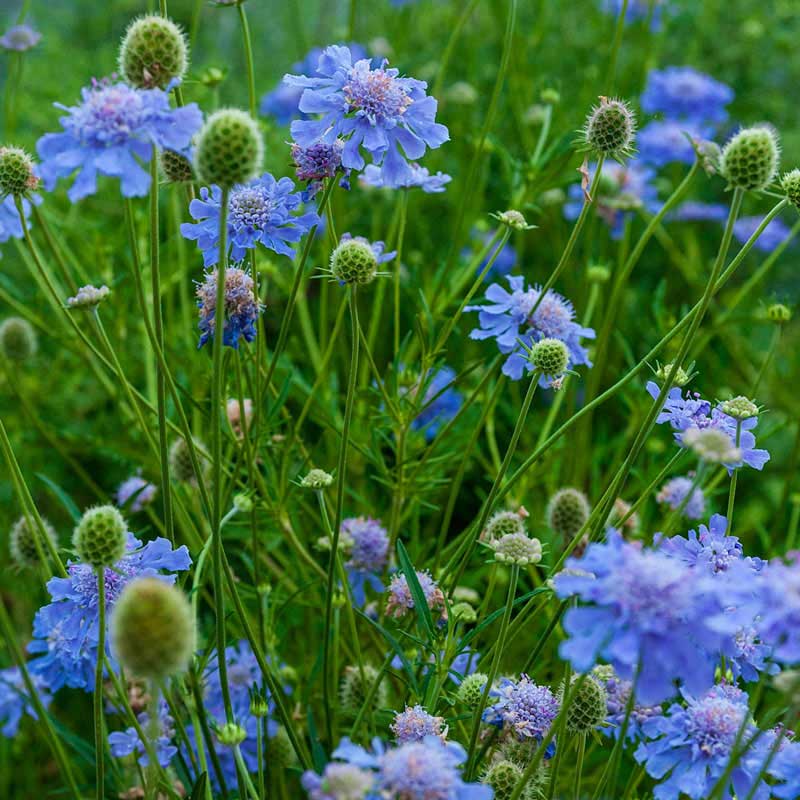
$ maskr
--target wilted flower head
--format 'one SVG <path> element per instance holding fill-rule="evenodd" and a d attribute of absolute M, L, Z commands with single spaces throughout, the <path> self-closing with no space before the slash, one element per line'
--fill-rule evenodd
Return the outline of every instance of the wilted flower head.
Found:
<path fill-rule="evenodd" d="M 24 52 L 31 49 L 36 46 L 43 36 L 29 25 L 25 23 L 11 26 L 0 38 L 0 48 L 10 51 L 20 52 Z"/>
<path fill-rule="evenodd" d="M 223 338 L 223 345 L 237 349 L 240 337 L 251 343 L 256 337 L 256 323 L 260 310 L 254 291 L 254 283 L 249 274 L 240 268 L 228 267 L 225 274 L 225 324 Z M 214 337 L 217 284 L 217 269 L 207 272 L 204 281 L 197 288 L 197 303 L 200 317 L 199 326 L 201 333 L 199 348 Z"/>
<path fill-rule="evenodd" d="M 101 302 L 107 298 L 110 293 L 110 289 L 104 285 L 97 287 L 90 285 L 86 285 L 78 290 L 75 296 L 67 298 L 67 305 L 70 310 L 94 310 Z"/>
<path fill-rule="evenodd" d="M 402 618 L 415 607 L 414 600 L 405 574 L 395 574 L 392 579 L 388 591 L 388 596 L 386 608 L 387 614 L 395 618 Z M 428 607 L 433 613 L 438 613 L 440 623 L 447 620 L 447 611 L 443 592 L 428 572 L 417 571 L 416 576 L 425 598 Z"/>
<path fill-rule="evenodd" d="M 41 159 L 40 172 L 46 188 L 51 192 L 59 179 L 67 177 L 77 170 L 77 177 L 67 194 L 73 203 L 97 192 L 97 173 L 121 179 L 121 194 L 126 197 L 145 196 L 150 189 L 150 176 L 139 162 L 149 162 L 155 149 L 167 148 L 181 152 L 188 148 L 202 121 L 202 114 L 195 103 L 172 109 L 167 94 L 160 89 L 136 89 L 119 82 L 95 81 L 92 86 L 82 89 L 81 105 L 70 107 L 55 104 L 66 112 L 60 120 L 64 132 L 46 134 L 37 142 L 37 150 Z"/>

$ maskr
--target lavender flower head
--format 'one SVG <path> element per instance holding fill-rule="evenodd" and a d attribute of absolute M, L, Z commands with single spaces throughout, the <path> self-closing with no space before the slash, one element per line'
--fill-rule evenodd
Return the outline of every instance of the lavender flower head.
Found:
<path fill-rule="evenodd" d="M 388 590 L 389 597 L 387 598 L 386 611 L 388 615 L 397 619 L 403 618 L 409 611 L 415 609 L 414 600 L 405 574 L 400 573 L 393 576 Z M 416 576 L 425 597 L 426 603 L 430 611 L 438 614 L 440 623 L 446 622 L 447 616 L 447 611 L 443 592 L 428 572 L 416 571 Z"/>
<path fill-rule="evenodd" d="M 225 322 L 223 336 L 223 345 L 238 349 L 239 339 L 243 338 L 248 342 L 252 342 L 256 335 L 256 321 L 261 310 L 254 291 L 254 281 L 248 273 L 237 267 L 228 267 L 225 274 Z M 215 330 L 215 317 L 217 293 L 217 269 L 207 272 L 203 283 L 197 285 L 196 295 L 198 299 L 200 339 L 198 347 L 201 347 L 213 338 Z"/>
<path fill-rule="evenodd" d="M 788 225 L 779 218 L 775 218 L 769 222 L 753 245 L 755 249 L 768 254 L 788 240 L 792 232 Z M 763 218 L 758 216 L 740 217 L 734 224 L 733 233 L 738 242 L 744 244 L 751 237 L 762 223 Z"/>
<path fill-rule="evenodd" d="M 332 179 L 338 173 L 343 173 L 338 185 L 346 189 L 350 189 L 349 176 L 350 170 L 344 170 L 342 166 L 342 154 L 345 143 L 340 139 L 336 139 L 333 143 L 317 142 L 307 147 L 302 147 L 294 142 L 291 147 L 291 154 L 296 170 L 295 174 L 298 180 L 307 182 L 307 189 L 302 195 L 305 203 L 320 190 L 324 179 Z"/>
<path fill-rule="evenodd" d="M 10 51 L 19 52 L 24 52 L 29 50 L 36 46 L 43 36 L 29 25 L 25 23 L 11 26 L 0 38 L 0 48 Z"/>
<path fill-rule="evenodd" d="M 448 729 L 443 718 L 434 716 L 429 713 L 420 704 L 412 707 L 406 706 L 405 710 L 396 714 L 393 723 L 389 726 L 396 738 L 397 744 L 405 744 L 409 742 L 422 741 L 428 736 L 437 737 L 444 742 Z"/>
<path fill-rule="evenodd" d="M 560 703 L 549 687 L 536 685 L 527 675 L 523 674 L 518 681 L 508 678 L 501 679 L 498 686 L 491 689 L 490 696 L 496 700 L 485 709 L 482 718 L 484 722 L 504 729 L 519 740 L 534 739 L 540 741 L 545 737 L 558 714 Z M 551 757 L 555 749 L 551 744 L 545 757 Z"/>
<path fill-rule="evenodd" d="M 349 557 L 345 564 L 352 593 L 357 606 L 363 607 L 366 601 L 365 589 L 368 584 L 375 592 L 382 592 L 384 587 L 380 577 L 388 562 L 389 539 L 388 533 L 378 520 L 368 517 L 358 517 L 342 520 L 339 545 Z"/>
<path fill-rule="evenodd" d="M 122 82 L 97 81 L 82 90 L 81 104 L 71 107 L 55 104 L 67 113 L 59 119 L 64 132 L 44 134 L 36 145 L 41 160 L 39 171 L 47 190 L 53 190 L 58 180 L 78 173 L 68 193 L 69 200 L 75 202 L 97 192 L 97 174 L 120 178 L 121 192 L 124 197 L 146 196 L 150 187 L 150 175 L 139 162 L 149 162 L 155 149 L 168 149 L 182 152 L 190 146 L 191 140 L 202 124 L 202 114 L 195 103 L 175 109 L 171 108 L 168 94 L 160 89 L 135 89 Z"/>
<path fill-rule="evenodd" d="M 355 764 L 332 762 L 327 765 L 321 775 L 309 770 L 304 773 L 301 779 L 301 785 L 308 794 L 309 800 L 367 800 L 375 797 L 372 791 L 375 785 L 375 777 L 374 773 Z"/>
<path fill-rule="evenodd" d="M 661 781 L 655 788 L 655 800 L 675 800 L 684 795 L 696 800 L 706 799 L 727 768 L 740 728 L 745 726 L 740 745 L 744 746 L 755 733 L 754 726 L 746 722 L 749 714 L 746 694 L 731 687 L 716 686 L 697 699 L 688 697 L 686 707 L 674 703 L 665 714 L 645 722 L 643 726 L 647 740 L 641 743 L 635 753 L 636 760 L 644 765 L 649 775 Z M 727 782 L 724 796 L 751 797 L 766 800 L 770 795 L 769 788 L 761 781 L 750 796 L 763 760 L 763 758 L 738 758 Z"/>
<path fill-rule="evenodd" d="M 619 678 L 611 666 L 601 665 L 592 670 L 592 675 L 599 681 L 606 691 L 607 705 L 607 724 L 598 728 L 602 734 L 617 738 L 621 735 L 634 682 Z M 643 736 L 642 726 L 645 722 L 653 717 L 661 715 L 662 709 L 660 705 L 647 706 L 634 702 L 628 719 L 625 738 L 630 741 L 637 741 Z"/>
<path fill-rule="evenodd" d="M 123 731 L 116 731 L 109 734 L 108 739 L 111 755 L 116 758 L 123 758 L 132 754 L 137 753 L 137 761 L 142 767 L 146 767 L 150 764 L 145 745 L 134 727 L 129 727 Z M 163 767 L 167 767 L 178 750 L 172 743 L 175 732 L 173 719 L 170 715 L 166 702 L 162 699 L 159 704 L 158 721 L 159 735 L 155 743 L 155 750 L 158 763 Z M 150 718 L 148 712 L 143 712 L 136 716 L 143 731 L 149 731 Z"/>
<path fill-rule="evenodd" d="M 294 245 L 320 220 L 316 212 L 296 213 L 303 200 L 301 193 L 294 191 L 294 183 L 287 177 L 277 180 L 268 172 L 248 184 L 235 186 L 230 193 L 227 220 L 229 255 L 235 261 L 241 261 L 249 250 L 261 245 L 279 254 L 294 257 Z M 222 190 L 214 184 L 210 191 L 203 186 L 199 199 L 192 200 L 189 209 L 192 216 L 198 222 L 181 224 L 181 233 L 185 238 L 196 241 L 202 253 L 206 267 L 216 264 L 219 258 L 219 227 Z"/>
<path fill-rule="evenodd" d="M 726 106 L 734 99 L 734 92 L 730 87 L 688 66 L 670 66 L 660 70 L 651 70 L 648 74 L 646 86 L 640 100 L 643 111 L 649 114 L 664 114 L 667 118 L 689 120 L 701 123 L 724 123 L 728 117 Z"/>
<path fill-rule="evenodd" d="M 17 735 L 23 715 L 27 715 L 36 721 L 38 717 L 28 692 L 27 686 L 18 667 L 10 667 L 0 671 L 0 733 L 7 738 L 13 738 Z M 31 679 L 38 696 L 45 708 L 49 706 L 52 699 L 46 682 L 40 675 L 32 674 Z"/>
<path fill-rule="evenodd" d="M 361 178 L 362 183 L 368 186 L 376 188 L 421 188 L 424 193 L 440 193 L 444 192 L 447 184 L 452 180 L 451 176 L 440 171 L 435 174 L 431 174 L 428 169 L 416 163 L 409 163 L 410 173 L 398 184 L 387 184 L 384 179 L 381 168 L 373 164 L 368 164 L 365 168 Z"/>
<path fill-rule="evenodd" d="M 661 489 L 656 497 L 658 502 L 666 505 L 673 510 L 677 510 L 686 500 L 683 510 L 683 514 L 686 518 L 694 520 L 701 518 L 705 514 L 706 501 L 702 488 L 698 487 L 692 489 L 693 481 L 692 477 L 680 476 L 669 480 Z M 687 502 L 686 499 L 691 490 L 691 495 Z"/>
<path fill-rule="evenodd" d="M 773 648 L 772 656 L 777 661 L 786 665 L 800 665 L 800 562 L 795 560 L 788 564 L 775 560 L 768 563 L 764 570 L 761 603 L 761 613 L 756 623 L 756 628 L 761 639 Z"/>
<path fill-rule="evenodd" d="M 144 507 L 152 502 L 156 494 L 157 490 L 155 485 L 143 479 L 139 473 L 130 477 L 121 483 L 117 489 L 116 496 L 116 505 L 123 509 L 130 500 L 130 511 L 135 512 L 141 511 Z"/>
<path fill-rule="evenodd" d="M 283 81 L 290 86 L 304 89 L 299 105 L 301 112 L 322 115 L 318 120 L 295 120 L 291 127 L 292 136 L 304 148 L 320 140 L 330 143 L 340 137 L 346 140 L 341 162 L 345 168 L 359 170 L 365 166 L 362 148 L 381 169 L 383 185 L 395 187 L 406 185 L 414 173 L 406 159 L 416 160 L 422 157 L 428 147 L 437 148 L 449 139 L 447 128 L 435 122 L 437 101 L 425 93 L 427 83 L 410 78 L 400 77 L 398 70 L 386 67 L 386 62 L 374 69 L 368 59 L 355 59 L 349 47 L 335 45 L 325 49 L 320 57 L 314 76 L 286 75 Z"/>
<path fill-rule="evenodd" d="M 595 338 L 595 331 L 575 322 L 575 309 L 569 301 L 553 290 L 548 290 L 540 303 L 541 288 L 529 285 L 525 290 L 523 276 L 509 276 L 510 293 L 497 284 L 490 285 L 486 292 L 487 306 L 467 306 L 465 311 L 479 311 L 479 327 L 470 331 L 470 338 L 478 340 L 494 338 L 501 353 L 509 354 L 502 371 L 513 380 L 521 379 L 524 373 L 534 371 L 519 340 L 529 347 L 543 338 L 559 339 L 565 343 L 569 352 L 569 368 L 579 365 L 591 366 L 587 351 L 581 342 L 582 338 Z M 550 380 L 543 376 L 539 385 L 550 386 Z"/>
<path fill-rule="evenodd" d="M 80 563 L 69 563 L 67 578 L 52 577 L 46 585 L 52 601 L 38 610 L 33 622 L 33 639 L 27 649 L 36 656 L 30 663 L 31 672 L 41 676 L 53 692 L 66 685 L 91 691 L 94 685 L 94 674 L 97 657 L 98 628 L 99 624 L 97 579 L 94 568 Z M 160 537 L 144 544 L 128 532 L 125 555 L 111 568 L 105 568 L 105 595 L 107 608 L 106 619 L 125 586 L 135 578 L 154 577 L 173 584 L 177 577 L 172 573 L 188 569 L 191 563 L 187 548 L 182 546 L 174 550 L 168 540 Z M 109 647 L 107 654 L 114 669 L 115 663 Z"/>

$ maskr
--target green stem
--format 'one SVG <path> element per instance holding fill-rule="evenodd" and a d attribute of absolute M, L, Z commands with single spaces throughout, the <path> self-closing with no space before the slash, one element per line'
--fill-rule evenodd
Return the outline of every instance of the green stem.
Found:
<path fill-rule="evenodd" d="M 739 469 L 735 467 L 732 472 L 730 486 L 727 508 L 727 528 L 726 535 L 731 535 L 737 480 Z M 739 448 L 742 428 L 742 420 L 737 420 L 735 443 L 736 448 Z"/>
<path fill-rule="evenodd" d="M 581 800 L 580 791 L 586 743 L 586 734 L 584 733 L 578 735 L 578 748 L 576 761 L 574 787 L 573 795 L 575 800 Z"/>
<path fill-rule="evenodd" d="M 400 348 L 400 311 L 401 287 L 402 255 L 407 217 L 408 199 L 408 189 L 402 189 L 400 197 L 400 211 L 397 244 L 397 254 L 395 260 L 395 266 L 393 278 L 393 315 L 394 353 L 396 358 Z"/>
<path fill-rule="evenodd" d="M 617 62 L 624 31 L 629 0 L 623 0 L 616 24 L 606 81 L 608 88 L 609 95 L 613 95 L 616 78 Z"/>
<path fill-rule="evenodd" d="M 760 386 L 768 368 L 774 356 L 781 338 L 782 324 L 776 324 L 774 328 L 769 347 L 766 353 L 756 378 L 751 389 L 750 395 L 751 399 L 756 397 Z"/>
<path fill-rule="evenodd" d="M 99 566 L 96 571 L 98 591 L 98 624 L 97 661 L 95 670 L 94 703 L 94 727 L 96 794 L 97 800 L 104 800 L 105 770 L 105 745 L 103 727 L 103 669 L 105 658 L 106 609 L 105 592 L 105 566 Z"/>
<path fill-rule="evenodd" d="M 244 2 L 240 2 L 237 6 L 242 31 L 244 55 L 247 73 L 248 87 L 249 111 L 251 116 L 256 120 L 257 110 L 254 63 L 251 36 Z"/>

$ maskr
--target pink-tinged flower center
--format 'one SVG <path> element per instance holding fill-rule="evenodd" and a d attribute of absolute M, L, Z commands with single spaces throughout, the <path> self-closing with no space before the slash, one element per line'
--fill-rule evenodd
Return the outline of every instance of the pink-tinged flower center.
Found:
<path fill-rule="evenodd" d="M 711 697 L 694 704 L 687 711 L 688 721 L 687 730 L 697 749 L 703 754 L 710 757 L 725 755 L 730 751 L 746 712 L 746 707 L 741 704 L 722 698 Z"/>
<path fill-rule="evenodd" d="M 123 84 L 100 85 L 84 92 L 84 102 L 73 115 L 70 122 L 77 137 L 94 144 L 103 144 L 107 146 L 126 142 L 134 135 L 141 124 L 144 112 L 142 97 L 138 92 Z"/>
<path fill-rule="evenodd" d="M 351 70 L 348 81 L 343 87 L 344 95 L 351 111 L 358 111 L 372 123 L 397 121 L 413 102 L 397 78 L 382 69 L 362 69 L 357 66 Z"/>

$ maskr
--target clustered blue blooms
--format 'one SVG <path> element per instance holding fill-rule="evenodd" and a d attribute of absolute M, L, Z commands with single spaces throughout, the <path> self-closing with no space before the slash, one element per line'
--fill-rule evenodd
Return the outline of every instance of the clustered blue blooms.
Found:
<path fill-rule="evenodd" d="M 464 782 L 458 767 L 466 761 L 466 752 L 458 743 L 444 741 L 438 736 L 428 736 L 421 740 L 408 742 L 393 748 L 387 748 L 380 739 L 373 739 L 370 750 L 357 745 L 345 737 L 333 754 L 334 761 L 328 764 L 321 775 L 311 771 L 304 773 L 302 782 L 311 800 L 342 800 L 347 797 L 362 800 L 379 800 L 383 797 L 406 798 L 424 798 L 428 800 L 491 800 L 493 793 L 491 787 L 481 784 Z"/>
<path fill-rule="evenodd" d="M 64 686 L 92 691 L 94 683 L 99 625 L 98 592 L 97 578 L 93 568 L 83 563 L 69 563 L 67 578 L 52 577 L 46 585 L 52 601 L 38 610 L 33 623 L 33 639 L 27 649 L 35 656 L 30 663 L 30 671 L 40 676 L 52 692 Z M 185 544 L 174 550 L 168 540 L 159 537 L 144 544 L 129 532 L 126 544 L 126 555 L 111 568 L 105 568 L 105 593 L 107 609 L 112 608 L 125 586 L 135 578 L 153 577 L 174 584 L 177 572 L 187 570 L 192 562 Z M 117 669 L 109 643 L 106 654 L 112 669 Z"/>
<path fill-rule="evenodd" d="M 48 191 L 52 190 L 58 180 L 77 172 L 76 178 L 68 192 L 69 200 L 76 202 L 97 192 L 97 174 L 118 178 L 123 197 L 146 196 L 150 187 L 150 175 L 139 162 L 149 162 L 155 150 L 164 148 L 180 152 L 187 149 L 202 123 L 202 114 L 195 103 L 171 109 L 168 94 L 160 89 L 135 89 L 121 82 L 103 80 L 83 89 L 80 106 L 55 105 L 67 112 L 60 120 L 64 132 L 46 134 L 38 140 L 37 149 L 41 162 L 39 166 L 40 175 Z"/>
<path fill-rule="evenodd" d="M 261 308 L 255 294 L 254 281 L 246 271 L 237 267 L 228 267 L 225 273 L 225 322 L 223 334 L 223 345 L 238 349 L 240 337 L 251 343 L 256 337 L 256 324 Z M 201 335 L 198 347 L 201 347 L 214 338 L 217 294 L 217 269 L 206 272 L 205 280 L 197 286 L 197 304 L 199 311 L 199 327 Z"/>
<path fill-rule="evenodd" d="M 159 701 L 158 718 L 158 730 L 159 734 L 155 741 L 155 751 L 158 762 L 162 767 L 167 767 L 179 750 L 172 742 L 175 734 L 174 725 L 174 720 L 171 716 L 167 703 L 163 698 Z M 108 741 L 111 754 L 116 758 L 122 758 L 137 753 L 137 763 L 146 768 L 149 764 L 149 757 L 147 753 L 145 744 L 139 736 L 135 728 L 131 726 L 122 731 L 116 731 L 108 734 Z M 140 726 L 144 732 L 149 732 L 150 718 L 148 712 L 143 712 L 136 716 Z"/>
<path fill-rule="evenodd" d="M 296 213 L 303 202 L 302 193 L 294 192 L 294 182 L 286 176 L 277 181 L 271 174 L 267 173 L 247 184 L 235 186 L 230 193 L 228 205 L 227 228 L 228 253 L 234 261 L 242 261 L 247 251 L 261 245 L 279 254 L 294 257 L 294 245 L 320 220 L 316 212 Z M 213 185 L 210 192 L 205 186 L 201 189 L 200 198 L 191 201 L 189 211 L 197 223 L 182 223 L 181 232 L 185 238 L 197 241 L 206 267 L 215 265 L 219 258 L 219 236 L 222 189 Z"/>
<path fill-rule="evenodd" d="M 152 502 L 157 492 L 156 486 L 142 478 L 140 474 L 135 474 L 130 477 L 121 483 L 116 492 L 116 503 L 120 508 L 124 508 L 130 503 L 129 509 L 133 512 L 141 511 L 147 505 Z"/>
<path fill-rule="evenodd" d="M 0 733 L 7 738 L 13 738 L 17 734 L 23 715 L 27 715 L 36 720 L 38 717 L 27 689 L 21 670 L 17 667 L 11 667 L 0 670 Z M 30 677 L 39 699 L 44 707 L 48 708 L 52 700 L 52 696 L 45 681 L 41 676 L 34 674 Z"/>
<path fill-rule="evenodd" d="M 319 59 L 314 76 L 286 75 L 284 81 L 288 86 L 304 89 L 298 108 L 304 113 L 322 115 L 318 120 L 294 120 L 291 126 L 292 135 L 299 146 L 308 147 L 320 140 L 331 143 L 340 137 L 345 140 L 341 163 L 345 168 L 359 170 L 365 168 L 362 147 L 380 169 L 382 185 L 394 187 L 405 186 L 413 177 L 413 171 L 406 159 L 416 160 L 422 157 L 428 148 L 437 148 L 449 139 L 447 127 L 435 122 L 437 101 L 425 92 L 427 83 L 415 79 L 401 77 L 398 70 L 387 67 L 385 62 L 376 68 L 365 58 L 357 59 L 347 46 L 332 46 L 325 49 Z"/>
<path fill-rule="evenodd" d="M 662 488 L 657 495 L 658 502 L 665 504 L 675 511 L 683 505 L 683 515 L 689 519 L 695 520 L 699 519 L 705 514 L 706 500 L 703 490 L 699 486 L 692 488 L 694 483 L 693 476 L 681 476 L 670 479 Z"/>
<path fill-rule="evenodd" d="M 441 193 L 445 191 L 446 185 L 453 179 L 449 175 L 439 172 L 431 174 L 428 169 L 415 163 L 409 164 L 410 171 L 398 184 L 386 183 L 381 168 L 373 164 L 368 164 L 364 169 L 361 180 L 365 185 L 376 188 L 421 188 L 424 193 Z"/>
<path fill-rule="evenodd" d="M 646 721 L 662 714 L 662 708 L 659 704 L 648 706 L 634 701 L 628 714 L 628 706 L 633 688 L 633 682 L 629 680 L 624 680 L 615 674 L 612 668 L 605 666 L 595 667 L 592 674 L 601 684 L 606 691 L 607 714 L 606 723 L 598 728 L 601 733 L 616 739 L 621 735 L 623 725 L 627 714 L 628 719 L 625 734 L 626 741 L 638 741 L 643 735 L 642 726 Z"/>
<path fill-rule="evenodd" d="M 386 611 L 389 616 L 399 619 L 415 608 L 414 600 L 405 574 L 397 573 L 392 578 L 387 593 Z M 441 589 L 428 572 L 424 571 L 416 571 L 416 576 L 425 598 L 429 610 L 438 614 L 438 623 L 443 624 L 447 621 L 448 615 L 444 595 Z"/>
<path fill-rule="evenodd" d="M 685 396 L 680 388 L 674 386 L 669 392 L 665 400 L 664 405 L 656 420 L 658 424 L 669 423 L 675 434 L 675 441 L 683 447 L 683 434 L 688 430 L 694 428 L 714 428 L 727 434 L 731 438 L 731 443 L 741 451 L 741 462 L 726 465 L 730 471 L 745 464 L 760 471 L 770 457 L 768 451 L 755 448 L 756 439 L 752 431 L 757 425 L 758 417 L 738 421 L 723 412 L 720 404 L 713 407 L 709 401 L 703 399 L 699 393 L 687 391 Z M 656 400 L 660 392 L 658 385 L 650 380 L 646 387 L 649 394 Z"/>
<path fill-rule="evenodd" d="M 340 532 L 340 545 L 348 557 L 345 566 L 354 601 L 358 606 L 363 607 L 366 602 L 366 587 L 370 586 L 375 592 L 382 592 L 384 587 L 381 577 L 388 563 L 389 539 L 388 533 L 378 520 L 368 517 L 355 517 L 342 520 Z"/>
<path fill-rule="evenodd" d="M 543 338 L 554 338 L 563 341 L 567 346 L 569 353 L 569 368 L 580 365 L 591 366 L 587 350 L 580 341 L 585 338 L 593 339 L 596 332 L 575 322 L 575 309 L 568 300 L 553 290 L 548 290 L 540 302 L 541 288 L 529 285 L 526 290 L 523 276 L 509 276 L 510 293 L 498 284 L 491 284 L 486 291 L 487 305 L 467 306 L 465 310 L 479 312 L 479 327 L 470 331 L 470 338 L 480 340 L 494 338 L 501 353 L 509 355 L 501 371 L 513 380 L 520 380 L 526 372 L 532 372 L 533 368 L 522 345 L 529 347 Z M 540 386 L 551 386 L 552 380 L 543 376 L 540 380 Z"/>
<path fill-rule="evenodd" d="M 442 717 L 433 716 L 425 710 L 423 706 L 418 704 L 412 707 L 406 707 L 404 711 L 396 714 L 394 720 L 390 727 L 396 738 L 398 745 L 416 741 L 421 741 L 432 735 L 445 741 L 447 733 L 447 726 Z"/>

